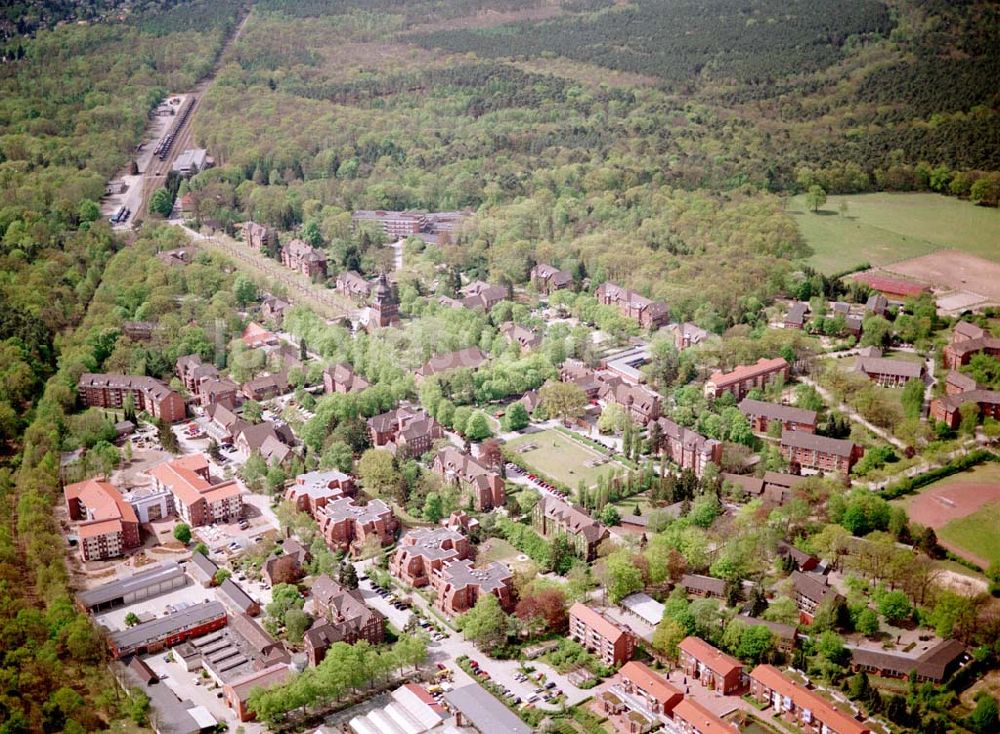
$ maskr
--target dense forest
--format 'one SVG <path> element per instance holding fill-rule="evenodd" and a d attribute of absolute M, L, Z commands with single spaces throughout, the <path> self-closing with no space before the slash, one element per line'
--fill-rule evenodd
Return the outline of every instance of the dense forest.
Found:
<path fill-rule="evenodd" d="M 25 49 L 21 59 L 0 65 L 0 314 L 0 442 L 0 637 L 0 669 L 4 684 L 0 692 L 0 731 L 94 731 L 127 714 L 142 719 L 142 702 L 122 697 L 103 666 L 103 646 L 88 620 L 71 603 L 61 532 L 50 509 L 59 497 L 60 451 L 94 439 L 87 422 L 66 417 L 75 409 L 75 380 L 81 370 L 97 367 L 108 357 L 106 333 L 87 327 L 86 315 L 93 299 L 103 291 L 105 270 L 121 246 L 98 211 L 106 180 L 128 160 L 146 125 L 147 113 L 171 89 L 185 89 L 208 72 L 237 16 L 238 4 L 201 0 L 193 5 L 201 22 L 197 31 L 172 19 L 170 11 L 158 22 L 156 8 L 176 3 L 148 4 L 136 23 L 65 25 L 51 31 L 39 29 L 32 40 L 21 39 Z M 109 319 L 118 326 L 129 312 L 125 298 Z"/>

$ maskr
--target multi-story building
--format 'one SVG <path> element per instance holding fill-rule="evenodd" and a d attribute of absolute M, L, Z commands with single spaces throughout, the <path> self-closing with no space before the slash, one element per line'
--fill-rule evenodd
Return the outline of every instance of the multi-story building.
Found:
<path fill-rule="evenodd" d="M 251 669 L 243 675 L 223 685 L 223 693 L 226 703 L 236 714 L 239 722 L 246 722 L 254 720 L 255 716 L 248 706 L 251 694 L 256 690 L 281 685 L 294 675 L 294 669 L 286 662 L 278 662 L 261 669 Z"/>
<path fill-rule="evenodd" d="M 192 527 L 236 521 L 242 515 L 244 489 L 236 479 L 212 484 L 207 460 L 203 454 L 194 454 L 153 466 L 148 473 L 154 480 L 157 487 L 166 489 L 173 497 L 173 505 L 178 515 Z"/>
<path fill-rule="evenodd" d="M 618 379 L 612 379 L 604 382 L 599 392 L 599 397 L 608 403 L 615 403 L 622 407 L 627 413 L 631 421 L 641 426 L 645 426 L 659 418 L 660 410 L 660 396 L 650 389 L 640 385 L 630 385 Z"/>
<path fill-rule="evenodd" d="M 697 574 L 683 574 L 678 584 L 688 595 L 703 598 L 725 599 L 726 584 L 724 580 L 709 576 Z"/>
<path fill-rule="evenodd" d="M 370 501 L 365 505 L 359 505 L 351 498 L 344 497 L 330 501 L 316 512 L 316 519 L 321 533 L 331 549 L 353 553 L 361 549 L 370 539 L 374 539 L 382 547 L 392 544 L 395 539 L 395 533 L 399 526 L 398 521 L 391 509 L 382 500 L 376 499 Z"/>
<path fill-rule="evenodd" d="M 995 419 L 1000 419 L 1000 391 L 980 389 L 975 389 L 968 391 L 950 395 L 932 400 L 930 408 L 930 415 L 936 421 L 945 423 L 952 429 L 958 428 L 961 421 L 961 407 L 966 404 L 976 404 L 981 418 L 989 417 Z"/>
<path fill-rule="evenodd" d="M 604 664 L 610 666 L 620 665 L 628 661 L 634 653 L 635 643 L 633 635 L 628 631 L 621 628 L 590 607 L 576 602 L 569 610 L 569 638 L 578 643 L 599 657 Z"/>
<path fill-rule="evenodd" d="M 243 223 L 242 231 L 245 244 L 250 248 L 258 252 L 267 251 L 272 241 L 272 235 L 270 229 L 266 226 L 252 221 L 248 221 Z"/>
<path fill-rule="evenodd" d="M 704 393 L 707 399 L 715 399 L 726 393 L 730 393 L 738 400 L 742 400 L 752 389 L 764 389 L 779 379 L 788 379 L 790 371 L 789 363 L 783 358 L 779 357 L 774 359 L 759 359 L 754 365 L 741 365 L 727 373 L 716 371 L 711 375 L 704 388 Z"/>
<path fill-rule="evenodd" d="M 261 569 L 261 577 L 272 587 L 278 583 L 294 583 L 301 579 L 307 572 L 306 566 L 312 559 L 311 553 L 299 542 L 293 538 L 286 538 L 280 547 L 281 552 L 271 556 L 265 561 Z"/>
<path fill-rule="evenodd" d="M 950 370 L 946 376 L 945 385 L 945 389 L 946 395 L 950 396 L 972 391 L 977 389 L 978 385 L 974 378 L 954 370 Z"/>
<path fill-rule="evenodd" d="M 901 387 L 911 380 L 922 380 L 926 369 L 922 363 L 878 357 L 858 357 L 854 369 L 882 387 Z"/>
<path fill-rule="evenodd" d="M 530 281 L 538 292 L 547 295 L 559 290 L 567 288 L 572 284 L 572 276 L 569 272 L 561 270 L 547 264 L 539 263 L 533 267 L 530 273 Z"/>
<path fill-rule="evenodd" d="M 693 699 L 685 697 L 673 710 L 673 728 L 680 734 L 737 734 L 738 727 L 723 720 Z"/>
<path fill-rule="evenodd" d="M 122 556 L 126 550 L 141 546 L 139 522 L 134 510 L 110 482 L 95 479 L 64 486 L 64 494 L 70 519 L 78 523 L 77 530 L 81 555 L 84 561 L 101 560 Z"/>
<path fill-rule="evenodd" d="M 595 294 L 600 304 L 615 306 L 624 317 L 634 321 L 642 328 L 657 329 L 666 325 L 669 319 L 669 314 L 667 304 L 661 301 L 654 301 L 630 290 L 625 289 L 613 283 L 607 282 L 600 285 Z"/>
<path fill-rule="evenodd" d="M 659 674 L 654 671 L 645 664 L 637 661 L 629 661 L 622 666 L 617 675 L 618 687 L 627 694 L 638 699 L 641 703 L 644 709 L 660 717 L 670 717 L 676 706 L 683 698 L 683 692 L 671 684 Z"/>
<path fill-rule="evenodd" d="M 465 368 L 475 370 L 487 361 L 488 357 L 477 347 L 470 347 L 449 353 L 436 355 L 421 367 L 416 370 L 415 374 L 418 380 L 437 374 L 441 374 L 454 369 Z"/>
<path fill-rule="evenodd" d="M 578 556 L 584 560 L 591 561 L 597 557 L 597 549 L 601 542 L 610 536 L 608 530 L 582 510 L 550 496 L 542 496 L 532 511 L 532 523 L 534 528 L 547 539 L 561 534 L 566 536 Z"/>
<path fill-rule="evenodd" d="M 499 474 L 485 467 L 468 454 L 449 444 L 435 456 L 432 467 L 434 471 L 446 481 L 457 485 L 466 496 L 471 496 L 476 510 L 480 512 L 487 512 L 495 508 L 504 506 L 505 501 L 504 480 Z"/>
<path fill-rule="evenodd" d="M 724 695 L 735 695 L 745 686 L 742 664 L 734 658 L 724 653 L 698 637 L 688 636 L 678 644 L 678 663 L 688 676 L 698 680 L 706 688 L 719 691 Z"/>
<path fill-rule="evenodd" d="M 200 396 L 202 386 L 209 381 L 220 379 L 218 369 L 212 364 L 204 363 L 200 355 L 196 354 L 190 354 L 178 358 L 175 365 L 175 372 L 187 391 L 194 396 Z"/>
<path fill-rule="evenodd" d="M 335 283 L 335 288 L 337 292 L 357 303 L 366 303 L 371 294 L 372 284 L 358 273 L 353 271 L 343 271 L 337 275 Z"/>
<path fill-rule="evenodd" d="M 372 291 L 372 299 L 369 308 L 368 329 L 383 328 L 399 324 L 399 302 L 389 283 L 384 271 L 379 276 Z"/>
<path fill-rule="evenodd" d="M 193 604 L 164 616 L 109 634 L 108 640 L 113 658 L 119 658 L 129 655 L 143 655 L 157 652 L 185 641 L 224 628 L 227 622 L 227 611 L 222 603 L 214 601 L 209 601 L 199 604 Z"/>
<path fill-rule="evenodd" d="M 319 510 L 331 501 L 347 496 L 353 496 L 356 491 L 353 477 L 337 470 L 328 470 L 305 473 L 297 476 L 294 482 L 286 489 L 285 499 L 293 503 L 299 511 L 303 511 L 314 517 Z"/>
<path fill-rule="evenodd" d="M 720 464 L 722 455 L 722 443 L 714 439 L 710 439 L 667 418 L 659 418 L 657 422 L 660 432 L 660 443 L 658 449 L 682 469 L 691 469 L 700 479 L 709 463 Z"/>
<path fill-rule="evenodd" d="M 248 381 L 241 386 L 241 394 L 246 399 L 261 402 L 277 397 L 289 391 L 290 387 L 285 371 L 261 375 Z"/>
<path fill-rule="evenodd" d="M 151 377 L 110 374 L 99 374 L 83 373 L 78 382 L 78 392 L 84 404 L 90 407 L 108 408 L 120 410 L 124 408 L 127 398 L 131 396 L 136 411 L 149 413 L 156 418 L 171 423 L 183 420 L 187 414 L 184 399 L 162 382 Z"/>
<path fill-rule="evenodd" d="M 405 238 L 412 235 L 418 235 L 427 228 L 428 216 L 422 212 L 412 211 L 360 210 L 352 212 L 352 224 L 355 228 L 360 224 L 366 222 L 373 222 L 378 224 L 389 238 L 396 239 Z"/>
<path fill-rule="evenodd" d="M 453 616 L 461 614 L 475 606 L 481 595 L 494 594 L 505 611 L 512 611 L 514 604 L 513 573 L 504 563 L 493 562 L 483 568 L 474 568 L 471 560 L 454 560 L 446 563 L 438 570 L 431 572 L 431 583 L 436 592 L 435 606 L 445 614 Z"/>
<path fill-rule="evenodd" d="M 982 353 L 1000 359 L 1000 338 L 993 337 L 984 329 L 974 324 L 967 322 L 957 322 L 950 341 L 943 351 L 943 359 L 944 367 L 955 371 L 961 366 L 968 364 L 974 355 Z"/>
<path fill-rule="evenodd" d="M 352 644 L 365 639 L 374 646 L 384 643 L 386 617 L 365 603 L 359 591 L 346 589 L 325 574 L 318 576 L 311 589 L 314 613 L 318 618 L 315 624 L 305 634 L 305 648 L 312 665 L 318 665 L 331 645 L 338 641 Z"/>
<path fill-rule="evenodd" d="M 801 431 L 782 431 L 780 450 L 783 458 L 788 461 L 793 470 L 806 468 L 831 473 L 838 473 L 846 476 L 856 462 L 860 459 L 864 452 L 862 447 L 848 440 L 831 438 Z"/>
<path fill-rule="evenodd" d="M 512 344 L 516 343 L 522 353 L 527 353 L 535 349 L 541 345 L 542 339 L 540 335 L 528 328 L 511 322 L 505 322 L 499 327 L 500 332 L 504 337 L 508 344 Z"/>
<path fill-rule="evenodd" d="M 322 279 L 327 277 L 327 258 L 325 254 L 300 239 L 293 239 L 281 248 L 281 260 L 283 265 L 304 275 L 311 279 Z"/>
<path fill-rule="evenodd" d="M 769 621 L 754 617 L 744 614 L 740 614 L 736 619 L 740 622 L 748 627 L 762 626 L 767 628 L 772 634 L 775 644 L 776 649 L 785 654 L 790 654 L 796 645 L 797 641 L 797 628 L 792 625 Z"/>
<path fill-rule="evenodd" d="M 759 665 L 750 672 L 750 693 L 759 703 L 771 706 L 778 717 L 814 734 L 869 734 L 869 728 L 836 708 L 827 700 L 814 691 L 804 687 L 786 677 L 775 667 L 768 665 Z"/>
<path fill-rule="evenodd" d="M 807 410 L 781 404 L 744 398 L 738 405 L 738 409 L 749 420 L 752 430 L 759 433 L 766 433 L 773 423 L 779 423 L 784 430 L 794 430 L 815 433 L 817 417 L 816 411 Z"/>
<path fill-rule="evenodd" d="M 712 333 L 689 322 L 683 322 L 666 327 L 672 330 L 674 335 L 674 344 L 678 351 L 700 345 L 713 337 Z"/>
<path fill-rule="evenodd" d="M 292 307 L 292 303 L 269 294 L 263 297 L 261 303 L 261 316 L 266 320 L 272 322 L 280 328 L 286 314 Z"/>
<path fill-rule="evenodd" d="M 430 450 L 434 440 L 443 436 L 443 428 L 423 410 L 402 405 L 394 410 L 369 418 L 367 423 L 372 442 L 375 447 L 386 447 L 400 456 L 407 457 L 418 456 Z"/>
<path fill-rule="evenodd" d="M 356 373 L 350 365 L 341 362 L 326 368 L 323 372 L 324 389 L 327 394 L 358 392 L 366 389 L 371 385 L 365 379 Z"/>
<path fill-rule="evenodd" d="M 473 281 L 462 289 L 463 294 L 462 305 L 466 308 L 473 309 L 480 308 L 488 312 L 496 305 L 508 298 L 508 289 L 502 286 L 494 285 L 481 281 Z"/>
<path fill-rule="evenodd" d="M 431 577 L 442 569 L 446 563 L 469 558 L 472 550 L 469 538 L 454 529 L 444 527 L 436 528 L 417 528 L 409 531 L 401 538 L 390 565 L 390 572 L 405 584 L 419 589 L 431 583 Z"/>
<path fill-rule="evenodd" d="M 837 600 L 840 596 L 834 587 L 830 585 L 828 579 L 824 576 L 808 572 L 794 571 L 791 576 L 794 600 L 800 612 L 800 618 L 802 622 L 807 624 L 811 623 L 818 609 L 824 602 Z"/>

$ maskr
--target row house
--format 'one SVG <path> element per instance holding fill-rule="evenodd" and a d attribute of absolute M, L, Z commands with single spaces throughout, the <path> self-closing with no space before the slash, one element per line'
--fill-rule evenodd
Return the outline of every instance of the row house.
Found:
<path fill-rule="evenodd" d="M 801 302 L 794 302 L 789 309 L 784 318 L 783 326 L 787 329 L 803 329 L 806 322 L 806 318 L 810 311 L 809 303 Z"/>
<path fill-rule="evenodd" d="M 78 382 L 78 393 L 86 406 L 122 410 L 131 396 L 136 412 L 146 412 L 167 423 L 173 423 L 186 419 L 186 408 L 184 399 L 162 382 L 151 377 L 110 374 L 99 374 L 83 373 Z"/>
<path fill-rule="evenodd" d="M 311 279 L 325 279 L 327 275 L 327 258 L 325 254 L 300 239 L 293 239 L 281 248 L 281 262 L 287 268 L 297 271 Z"/>
<path fill-rule="evenodd" d="M 918 682 L 942 683 L 956 671 L 963 663 L 969 659 L 963 644 L 956 639 L 948 639 L 935 644 L 917 657 L 888 651 L 863 648 L 850 648 L 852 659 L 850 668 L 856 672 L 864 672 L 884 678 L 906 679 L 913 675 Z"/>
<path fill-rule="evenodd" d="M 746 494 L 755 497 L 760 497 L 767 504 L 780 506 L 786 504 L 794 498 L 794 488 L 807 478 L 801 476 L 767 471 L 763 477 L 726 473 L 722 475 L 724 480 L 732 485 L 740 487 Z"/>
<path fill-rule="evenodd" d="M 794 430 L 815 433 L 816 429 L 817 415 L 816 411 L 802 409 L 781 404 L 744 398 L 738 405 L 738 409 L 749 421 L 753 431 L 760 433 L 766 433 L 773 424 L 777 423 L 785 430 Z"/>
<path fill-rule="evenodd" d="M 351 271 L 343 271 L 337 275 L 335 282 L 335 290 L 344 297 L 348 298 L 356 303 L 365 303 L 369 299 L 372 289 L 372 284 L 357 272 Z"/>
<path fill-rule="evenodd" d="M 527 353 L 539 347 L 542 343 L 542 339 L 540 335 L 528 328 L 511 322 L 506 322 L 500 325 L 499 330 L 508 344 L 512 344 L 516 343 L 522 353 Z"/>
<path fill-rule="evenodd" d="M 337 470 L 325 470 L 298 475 L 292 484 L 286 489 L 285 500 L 293 503 L 298 510 L 315 517 L 318 511 L 331 501 L 347 496 L 352 496 L 356 493 L 356 489 L 353 477 Z"/>
<path fill-rule="evenodd" d="M 220 376 L 219 372 L 215 365 L 204 362 L 199 354 L 190 354 L 178 358 L 175 364 L 175 373 L 190 394 L 200 398 L 203 385 L 211 381 L 218 381 Z"/>
<path fill-rule="evenodd" d="M 323 378 L 325 394 L 360 392 L 370 387 L 370 383 L 354 371 L 353 367 L 345 363 L 341 362 L 323 369 Z"/>
<path fill-rule="evenodd" d="M 976 404 L 980 417 L 987 418 L 1000 419 L 1000 391 L 980 389 L 976 389 L 932 400 L 930 408 L 930 415 L 935 421 L 944 423 L 953 429 L 957 429 L 961 421 L 961 406 L 968 404 Z"/>
<path fill-rule="evenodd" d="M 734 724 L 728 723 L 692 698 L 685 698 L 675 707 L 673 715 L 673 729 L 680 734 L 738 734 L 739 728 Z"/>
<path fill-rule="evenodd" d="M 483 365 L 488 359 L 487 355 L 477 347 L 469 347 L 453 352 L 434 356 L 426 363 L 415 371 L 418 381 L 436 374 L 442 374 L 452 370 L 462 368 L 474 370 Z"/>
<path fill-rule="evenodd" d="M 572 383 L 583 389 L 590 401 L 597 398 L 602 386 L 602 382 L 594 370 L 579 360 L 570 358 L 565 360 L 560 370 L 560 378 L 562 382 Z"/>
<path fill-rule="evenodd" d="M 244 490 L 236 479 L 216 484 L 212 484 L 207 460 L 203 454 L 195 454 L 168 461 L 153 467 L 148 472 L 158 488 L 166 489 L 172 494 L 175 511 L 191 527 L 235 521 L 242 516 Z"/>
<path fill-rule="evenodd" d="M 946 376 L 945 383 L 945 393 L 949 396 L 956 395 L 975 390 L 979 387 L 974 378 L 970 376 L 954 370 L 950 370 Z"/>
<path fill-rule="evenodd" d="M 572 284 L 573 279 L 571 274 L 567 271 L 560 270 L 548 264 L 540 263 L 532 268 L 530 272 L 530 281 L 536 290 L 540 293 L 545 295 L 549 295 L 558 290 L 569 288 Z"/>
<path fill-rule="evenodd" d="M 457 530 L 446 527 L 418 528 L 409 531 L 401 538 L 390 565 L 392 575 L 408 586 L 419 588 L 429 585 L 433 575 L 441 570 L 446 563 L 469 558 L 473 552 L 469 539 Z"/>
<path fill-rule="evenodd" d="M 661 301 L 654 301 L 635 292 L 621 287 L 613 283 L 607 282 L 600 285 L 595 294 L 599 303 L 616 307 L 623 316 L 636 322 L 640 327 L 650 329 L 657 329 L 666 325 L 669 319 L 667 304 Z"/>
<path fill-rule="evenodd" d="M 683 574 L 678 583 L 678 584 L 688 595 L 703 598 L 712 598 L 721 600 L 725 599 L 726 585 L 725 581 L 721 579 L 709 576 L 696 574 Z"/>
<path fill-rule="evenodd" d="M 286 423 L 279 425 L 269 421 L 264 421 L 258 424 L 252 424 L 242 421 L 234 436 L 234 447 L 248 457 L 254 453 L 258 453 L 269 466 L 278 465 L 283 465 L 293 457 L 292 446 L 295 442 L 294 434 Z"/>
<path fill-rule="evenodd" d="M 753 389 L 764 389 L 778 380 L 787 380 L 790 373 L 790 366 L 784 358 L 779 357 L 772 359 L 759 359 L 754 365 L 741 365 L 726 374 L 718 370 L 712 374 L 706 384 L 704 390 L 705 397 L 709 399 L 716 399 L 727 393 L 732 394 L 737 400 L 741 400 Z"/>
<path fill-rule="evenodd" d="M 246 246 L 255 251 L 262 252 L 269 250 L 273 240 L 273 234 L 268 226 L 251 221 L 243 222 L 242 229 L 243 240 Z"/>
<path fill-rule="evenodd" d="M 724 653 L 698 637 L 688 636 L 678 644 L 678 663 L 687 676 L 697 679 L 705 688 L 718 691 L 725 695 L 736 695 L 745 685 L 742 664 L 736 659 Z"/>
<path fill-rule="evenodd" d="M 791 653 L 797 644 L 797 628 L 792 625 L 769 621 L 747 615 L 748 614 L 740 614 L 736 619 L 740 622 L 748 627 L 756 627 L 760 626 L 765 627 L 771 632 L 777 650 L 787 655 Z"/>
<path fill-rule="evenodd" d="M 581 509 L 553 497 L 543 495 L 532 510 L 532 522 L 534 529 L 544 537 L 550 539 L 561 534 L 567 537 L 574 549 L 577 556 L 588 562 L 596 559 L 598 546 L 609 536 L 608 530 Z"/>
<path fill-rule="evenodd" d="M 810 624 L 820 606 L 827 602 L 835 602 L 841 598 L 839 594 L 826 577 L 818 574 L 799 571 L 795 571 L 791 574 L 793 597 L 800 614 L 800 620 L 806 624 Z"/>
<path fill-rule="evenodd" d="M 78 523 L 77 528 L 81 556 L 85 561 L 102 560 L 119 557 L 127 550 L 141 546 L 139 520 L 133 508 L 123 497 L 114 485 L 106 481 L 95 479 L 64 486 L 64 495 L 70 520 Z"/>
<path fill-rule="evenodd" d="M 631 633 L 612 622 L 595 610 L 577 601 L 569 610 L 569 638 L 581 645 L 593 653 L 606 665 L 611 667 L 621 665 L 632 658 L 635 647 L 635 639 Z"/>
<path fill-rule="evenodd" d="M 644 709 L 657 716 L 671 717 L 676 706 L 683 698 L 683 693 L 642 662 L 630 661 L 622 666 L 617 675 L 617 687 L 629 696 L 638 699 Z"/>
<path fill-rule="evenodd" d="M 667 418 L 659 418 L 657 422 L 661 436 L 658 450 L 682 469 L 690 469 L 697 477 L 701 477 L 709 463 L 721 464 L 723 444 L 718 440 L 708 438 Z"/>
<path fill-rule="evenodd" d="M 631 421 L 641 426 L 645 426 L 659 418 L 660 414 L 660 396 L 648 388 L 638 385 L 630 385 L 616 379 L 605 381 L 599 392 L 599 397 L 608 403 L 615 403 L 622 407 L 629 416 Z"/>
<path fill-rule="evenodd" d="M 967 365 L 976 354 L 984 354 L 996 358 L 1000 358 L 1000 338 L 993 337 L 984 329 L 974 324 L 967 322 L 958 322 L 955 327 L 948 345 L 943 350 L 943 359 L 944 367 L 951 370 L 956 370 L 963 365 Z"/>
<path fill-rule="evenodd" d="M 474 568 L 470 559 L 446 562 L 440 570 L 432 573 L 431 582 L 436 592 L 435 607 L 448 616 L 457 616 L 473 608 L 481 596 L 488 594 L 496 596 L 505 611 L 512 612 L 514 605 L 513 573 L 505 564 L 495 561 L 482 568 Z"/>
<path fill-rule="evenodd" d="M 804 469 L 811 469 L 828 473 L 837 473 L 847 476 L 856 462 L 860 459 L 864 452 L 864 448 L 846 439 L 836 439 L 800 431 L 786 431 L 782 433 L 780 441 L 780 450 L 783 458 L 787 461 L 794 471 Z"/>
<path fill-rule="evenodd" d="M 318 619 L 304 635 L 304 646 L 311 665 L 319 665 L 330 646 L 337 642 L 352 644 L 364 639 L 374 646 L 381 645 L 385 639 L 385 616 L 365 603 L 359 590 L 347 590 L 325 573 L 316 578 L 311 589 L 311 597 L 313 601 L 313 613 Z"/>
<path fill-rule="evenodd" d="M 856 361 L 854 371 L 862 374 L 880 386 L 890 388 L 901 387 L 911 380 L 922 380 L 926 370 L 922 363 L 878 357 L 860 357 Z"/>
<path fill-rule="evenodd" d="M 391 509 L 381 500 L 375 499 L 361 506 L 351 498 L 340 498 L 329 502 L 317 511 L 316 518 L 319 528 L 328 546 L 333 550 L 348 553 L 354 553 L 360 550 L 373 537 L 381 548 L 390 545 L 394 542 L 399 523 Z"/>
<path fill-rule="evenodd" d="M 352 225 L 355 229 L 362 224 L 371 222 L 380 226 L 388 237 L 396 240 L 419 234 L 428 227 L 428 214 L 416 211 L 359 210 L 352 213 Z"/>
<path fill-rule="evenodd" d="M 243 384 L 241 388 L 241 393 L 244 398 L 260 402 L 266 401 L 284 394 L 291 390 L 285 370 L 275 373 L 261 375 Z"/>
<path fill-rule="evenodd" d="M 482 281 L 474 281 L 462 289 L 463 295 L 462 304 L 465 308 L 474 309 L 480 308 L 489 313 L 494 306 L 507 299 L 509 295 L 507 287 L 489 284 Z"/>
<path fill-rule="evenodd" d="M 750 672 L 750 693 L 758 703 L 771 706 L 777 717 L 815 734 L 869 734 L 869 728 L 832 705 L 827 699 L 784 676 L 778 669 L 770 665 L 759 665 Z"/>
<path fill-rule="evenodd" d="M 443 428 L 423 410 L 401 406 L 396 409 L 368 419 L 367 424 L 372 442 L 375 447 L 386 447 L 402 458 L 410 458 L 424 454 L 432 448 L 433 441 L 444 436 Z"/>
<path fill-rule="evenodd" d="M 503 507 L 506 501 L 503 478 L 497 473 L 485 467 L 468 454 L 449 444 L 435 456 L 432 466 L 433 471 L 446 481 L 454 484 L 460 488 L 465 496 L 471 496 L 475 509 L 480 512 L 488 512 L 496 508 Z"/>

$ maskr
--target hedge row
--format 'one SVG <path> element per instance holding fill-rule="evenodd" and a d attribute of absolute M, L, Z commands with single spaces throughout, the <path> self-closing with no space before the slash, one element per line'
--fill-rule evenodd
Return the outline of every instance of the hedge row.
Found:
<path fill-rule="evenodd" d="M 969 469 L 981 463 L 993 461 L 1000 461 L 1000 457 L 990 451 L 983 449 L 978 449 L 963 456 L 957 457 L 944 465 L 915 476 L 904 478 L 886 487 L 881 493 L 884 498 L 891 499 L 906 495 L 946 477 Z"/>

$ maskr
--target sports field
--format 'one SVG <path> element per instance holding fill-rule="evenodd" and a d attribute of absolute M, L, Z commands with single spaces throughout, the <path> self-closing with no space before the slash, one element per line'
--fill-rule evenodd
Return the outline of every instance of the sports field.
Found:
<path fill-rule="evenodd" d="M 951 248 L 1000 262 L 1000 249 L 995 245 L 1000 239 L 1000 211 L 976 206 L 966 201 L 929 193 L 879 193 L 830 197 L 818 215 L 807 209 L 803 196 L 792 197 L 787 210 L 797 223 L 812 253 L 806 262 L 824 273 L 840 272 L 864 262 L 877 266 L 927 254 L 938 249 Z M 847 201 L 848 209 L 844 216 L 838 212 L 842 201 Z"/>
<path fill-rule="evenodd" d="M 892 502 L 904 506 L 911 520 L 935 529 L 940 543 L 949 550 L 984 567 L 993 561 L 1000 562 L 1000 464 L 988 463 L 938 481 L 921 490 L 919 494 Z"/>
<path fill-rule="evenodd" d="M 599 477 L 610 471 L 610 466 L 620 466 L 612 462 L 594 468 L 585 464 L 596 459 L 604 458 L 602 454 L 577 442 L 555 430 L 546 430 L 540 432 L 523 435 L 508 442 L 507 446 L 518 453 L 516 448 L 532 444 L 536 447 L 518 454 L 530 468 L 533 468 L 572 489 L 576 489 L 582 478 L 589 488 L 596 485 Z"/>

